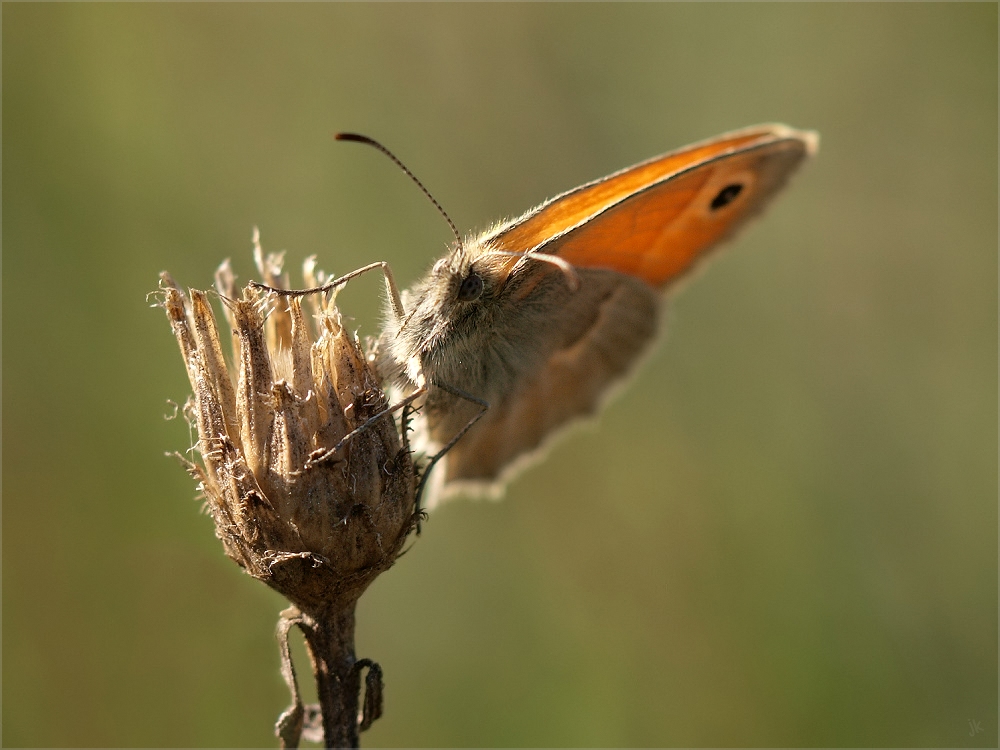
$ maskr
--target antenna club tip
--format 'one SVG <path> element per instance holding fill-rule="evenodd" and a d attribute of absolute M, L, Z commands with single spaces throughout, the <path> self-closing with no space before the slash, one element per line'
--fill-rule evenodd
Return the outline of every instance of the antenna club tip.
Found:
<path fill-rule="evenodd" d="M 371 143 L 373 140 L 363 135 L 349 132 L 338 132 L 334 134 L 334 139 L 340 141 L 349 141 L 365 143 Z"/>

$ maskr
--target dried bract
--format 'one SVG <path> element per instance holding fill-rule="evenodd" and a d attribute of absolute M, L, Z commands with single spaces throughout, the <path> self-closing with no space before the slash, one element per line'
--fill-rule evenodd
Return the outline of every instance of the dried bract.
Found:
<path fill-rule="evenodd" d="M 232 336 L 232 366 L 227 364 L 208 293 L 192 289 L 186 294 L 167 273 L 161 275 L 162 302 L 182 352 L 193 391 L 187 411 L 197 426 L 199 462 L 185 462 L 191 474 L 198 480 L 226 553 L 250 574 L 280 592 L 303 611 L 315 614 L 350 607 L 378 574 L 392 565 L 414 525 L 414 471 L 408 447 L 392 415 L 385 415 L 341 441 L 389 406 L 375 373 L 356 340 L 345 330 L 334 302 L 312 297 L 307 315 L 299 297 L 277 297 L 246 286 L 237 297 L 233 276 L 227 261 L 216 274 L 216 286 Z M 278 256 L 262 257 L 258 250 L 257 262 L 266 283 L 287 288 Z M 307 262 L 307 282 L 314 274 Z"/>

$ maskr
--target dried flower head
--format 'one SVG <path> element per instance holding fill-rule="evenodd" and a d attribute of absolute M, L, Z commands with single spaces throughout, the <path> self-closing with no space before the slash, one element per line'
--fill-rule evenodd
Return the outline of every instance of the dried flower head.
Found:
<path fill-rule="evenodd" d="M 310 298 L 308 316 L 300 298 L 279 298 L 245 286 L 237 298 L 233 274 L 227 260 L 216 273 L 216 288 L 232 335 L 232 367 L 226 362 L 208 292 L 191 289 L 186 295 L 167 273 L 161 275 L 162 301 L 185 361 L 193 393 L 186 410 L 197 427 L 200 463 L 184 461 L 199 483 L 227 554 L 253 576 L 280 592 L 303 611 L 315 614 L 350 607 L 376 576 L 393 564 L 414 524 L 414 470 L 406 441 L 391 414 L 365 424 L 389 405 L 376 375 L 355 337 L 346 331 L 332 299 Z M 258 244 L 255 260 L 266 284 L 289 288 L 281 272 L 281 256 L 261 254 Z M 311 260 L 305 263 L 306 284 L 317 285 Z"/>

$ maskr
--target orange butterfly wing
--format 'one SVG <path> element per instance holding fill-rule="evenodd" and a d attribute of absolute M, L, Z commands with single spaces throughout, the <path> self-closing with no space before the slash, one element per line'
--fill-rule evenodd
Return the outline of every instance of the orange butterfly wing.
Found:
<path fill-rule="evenodd" d="M 483 240 L 492 248 L 516 252 L 537 251 L 556 255 L 579 267 L 612 269 L 640 279 L 659 289 L 688 269 L 700 255 L 724 239 L 762 209 L 806 157 L 815 152 L 818 139 L 815 133 L 795 130 L 781 125 L 766 125 L 741 130 L 655 158 L 553 198 L 525 216 L 505 226 Z"/>
<path fill-rule="evenodd" d="M 575 418 L 596 412 L 610 386 L 622 379 L 655 338 L 662 296 L 657 291 L 691 267 L 696 260 L 759 211 L 817 145 L 817 135 L 779 125 L 764 125 L 727 134 L 653 159 L 562 194 L 476 240 L 477 251 L 488 255 L 490 249 L 519 254 L 537 252 L 555 255 L 584 270 L 581 287 L 538 318 L 566 340 L 554 345 L 541 367 L 522 376 L 509 390 L 491 395 L 491 407 L 447 455 L 444 474 L 445 487 L 457 488 L 466 483 L 495 489 Z M 478 410 L 472 404 L 453 402 L 443 414 L 431 435 L 442 444 L 463 428 Z M 534 264 L 521 280 L 517 301 L 532 293 L 552 268 L 546 264 Z M 525 261 L 511 259 L 508 270 Z M 602 273 L 604 268 L 624 275 Z"/>

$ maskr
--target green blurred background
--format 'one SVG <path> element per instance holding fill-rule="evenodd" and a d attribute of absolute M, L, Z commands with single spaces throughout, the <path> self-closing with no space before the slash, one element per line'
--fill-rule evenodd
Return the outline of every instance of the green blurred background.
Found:
<path fill-rule="evenodd" d="M 407 285 L 451 240 L 446 225 L 405 177 L 371 149 L 332 142 L 331 132 L 349 128 L 383 139 L 415 171 L 465 230 L 520 212 L 555 193 L 663 151 L 745 125 L 774 120 L 822 131 L 822 150 L 770 213 L 676 296 L 667 340 L 595 426 L 579 432 L 515 482 L 502 503 L 457 501 L 435 512 L 415 547 L 365 595 L 359 610 L 359 654 L 379 660 L 387 674 L 386 714 L 364 738 L 366 745 L 997 745 L 997 8 L 996 4 L 369 5 L 3 4 L 3 742 L 7 745 L 273 745 L 273 720 L 287 703 L 272 631 L 283 601 L 224 558 L 189 477 L 164 453 L 191 444 L 185 424 L 163 418 L 189 389 L 165 316 L 145 300 L 165 268 L 183 284 L 205 288 L 224 256 L 249 277 L 251 228 L 259 224 L 266 249 L 286 249 L 293 270 L 310 253 L 335 274 L 384 258 Z M 352 284 L 339 300 L 364 335 L 377 330 L 380 286 L 372 277 Z"/>

